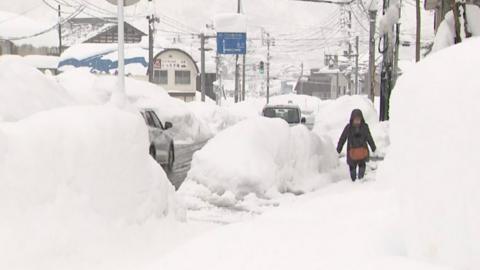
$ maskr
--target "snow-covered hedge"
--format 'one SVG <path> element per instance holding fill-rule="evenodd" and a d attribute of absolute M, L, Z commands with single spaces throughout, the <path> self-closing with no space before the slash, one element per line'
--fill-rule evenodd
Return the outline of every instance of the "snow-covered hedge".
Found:
<path fill-rule="evenodd" d="M 238 197 L 253 193 L 260 197 L 270 196 L 278 192 L 309 191 L 325 183 L 318 175 L 336 167 L 338 162 L 333 145 L 330 141 L 315 135 L 302 126 L 291 128 L 284 120 L 263 118 L 258 117 L 246 120 L 221 132 L 215 137 L 201 150 L 194 155 L 191 169 L 188 175 L 188 181 L 196 182 L 209 188 L 213 192 L 221 195 L 230 191 Z"/>
<path fill-rule="evenodd" d="M 176 212 L 174 189 L 161 168 L 148 154 L 148 131 L 141 116 L 137 112 L 130 113 L 106 106 L 62 108 L 40 113 L 15 123 L 0 125 L 0 224 L 0 256 L 0 269 L 54 269 L 61 268 L 82 269 L 82 265 L 106 259 L 93 254 L 100 251 L 105 254 L 115 253 L 111 249 L 115 244 L 126 240 L 125 232 L 136 226 L 140 226 Z"/>
<path fill-rule="evenodd" d="M 480 263 L 480 172 L 478 168 L 480 143 L 480 129 L 478 125 L 480 92 L 478 71 L 480 38 L 473 38 L 460 44 L 438 52 L 416 65 L 400 78 L 393 92 L 391 107 L 391 146 L 385 162 L 378 175 L 378 179 L 389 181 L 397 187 L 401 201 L 405 224 L 406 247 L 409 255 L 442 263 L 447 263 L 459 269 L 480 269 Z"/>

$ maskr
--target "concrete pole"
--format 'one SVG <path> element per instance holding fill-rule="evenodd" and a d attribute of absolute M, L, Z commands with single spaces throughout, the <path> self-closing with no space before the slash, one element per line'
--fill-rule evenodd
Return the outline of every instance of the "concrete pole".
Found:
<path fill-rule="evenodd" d="M 58 5 L 58 27 L 59 45 L 59 54 L 57 55 L 61 56 L 62 52 L 63 45 L 62 44 L 62 32 L 61 9 L 61 5 Z"/>
<path fill-rule="evenodd" d="M 355 87 L 354 94 L 360 94 L 359 87 L 359 38 L 357 35 L 355 44 L 356 48 L 355 61 L 355 67 L 356 65 L 355 72 Z"/>
<path fill-rule="evenodd" d="M 267 94 L 267 101 L 266 99 L 267 104 L 269 104 L 270 96 L 270 36 L 271 35 L 267 34 L 267 91 L 266 96 Z"/>
<path fill-rule="evenodd" d="M 420 53 L 421 45 L 421 7 L 420 0 L 416 0 L 416 62 L 419 62 L 421 59 L 421 51 Z"/>
<path fill-rule="evenodd" d="M 375 96 L 375 43 L 376 21 L 377 11 L 375 10 L 370 10 L 369 12 L 370 24 L 370 29 L 369 52 L 369 73 L 368 78 L 369 92 L 369 96 L 372 102 L 374 102 Z"/>
<path fill-rule="evenodd" d="M 154 25 L 155 19 L 153 13 L 152 15 L 147 17 L 148 21 L 149 29 L 149 63 L 148 68 L 149 82 L 153 83 L 154 78 L 153 67 L 153 53 L 154 33 Z"/>
<path fill-rule="evenodd" d="M 117 86 L 116 90 L 112 93 L 111 100 L 112 103 L 121 108 L 125 106 L 126 101 L 125 86 L 125 77 L 124 46 L 124 0 L 117 0 L 118 24 L 118 65 Z"/>
<path fill-rule="evenodd" d="M 203 32 L 201 35 L 200 33 L 201 45 L 201 101 L 205 103 L 206 86 L 205 67 L 205 35 Z"/>

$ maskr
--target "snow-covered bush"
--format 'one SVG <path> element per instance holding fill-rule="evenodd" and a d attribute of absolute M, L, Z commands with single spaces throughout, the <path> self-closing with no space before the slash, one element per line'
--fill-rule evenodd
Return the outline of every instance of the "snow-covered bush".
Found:
<path fill-rule="evenodd" d="M 15 121 L 26 117 L 37 112 L 74 104 L 74 100 L 58 85 L 36 69 L 32 67 L 20 57 L 10 56 L 2 56 L 0 59 L 0 121 Z"/>
<path fill-rule="evenodd" d="M 71 107 L 42 112 L 19 122 L 0 125 L 0 235 L 1 269 L 53 269 L 60 268 L 83 269 L 82 265 L 103 260 L 98 252 L 111 254 L 116 241 L 125 241 L 124 234 L 127 230 L 177 213 L 174 190 L 160 166 L 148 154 L 148 131 L 140 114 L 122 111 L 108 106 L 92 106 L 88 107 Z"/>
<path fill-rule="evenodd" d="M 189 142 L 206 140 L 212 136 L 212 134 L 207 125 L 203 124 L 188 108 L 185 102 L 171 97 L 168 94 L 163 88 L 153 84 L 131 78 L 126 78 L 126 90 L 127 96 L 131 103 L 138 108 L 147 108 L 154 109 L 163 122 L 168 121 L 173 123 L 172 131 L 177 142 L 184 141 Z M 111 93 L 115 89 L 117 81 L 115 76 L 99 76 L 92 74 L 86 69 L 74 69 L 57 76 L 57 81 L 74 97 L 82 104 L 104 104 L 109 101 Z"/>
<path fill-rule="evenodd" d="M 188 181 L 196 182 L 207 187 L 213 192 L 221 195 L 227 192 L 231 192 L 238 197 L 253 193 L 260 197 L 269 196 L 278 192 L 309 191 L 325 183 L 318 175 L 336 167 L 338 162 L 333 144 L 327 139 L 321 138 L 308 131 L 305 127 L 301 126 L 290 128 L 288 124 L 282 120 L 256 117 L 242 122 L 221 132 L 215 137 L 201 150 L 194 155 L 191 169 L 187 177 Z M 311 178 L 316 175 L 316 179 Z"/>
<path fill-rule="evenodd" d="M 479 88 L 480 82 L 477 65 L 480 61 L 480 56 L 477 52 L 480 45 L 480 38 L 472 38 L 459 45 L 440 51 L 416 65 L 400 78 L 393 92 L 391 107 L 391 146 L 385 162 L 378 175 L 378 179 L 390 181 L 399 192 L 405 224 L 406 247 L 409 255 L 441 263 L 446 263 L 461 269 L 478 269 L 480 265 L 480 180 L 480 173 L 478 169 L 480 142 L 480 129 L 478 125 L 480 92 Z"/>

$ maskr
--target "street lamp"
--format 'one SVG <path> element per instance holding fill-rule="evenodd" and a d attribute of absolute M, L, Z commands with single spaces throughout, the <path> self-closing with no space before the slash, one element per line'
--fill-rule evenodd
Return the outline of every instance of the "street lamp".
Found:
<path fill-rule="evenodd" d="M 112 93 L 111 101 L 118 106 L 123 107 L 125 104 L 125 73 L 124 34 L 124 7 L 132 5 L 137 3 L 141 0 L 105 0 L 111 4 L 117 5 L 117 9 L 118 13 L 117 15 L 118 27 L 118 83 L 117 90 Z"/>

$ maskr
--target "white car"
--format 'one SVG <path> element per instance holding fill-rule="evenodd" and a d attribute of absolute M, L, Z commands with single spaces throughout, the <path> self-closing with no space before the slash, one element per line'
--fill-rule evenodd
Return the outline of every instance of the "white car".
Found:
<path fill-rule="evenodd" d="M 280 118 L 284 120 L 291 126 L 302 124 L 306 124 L 306 118 L 302 116 L 300 107 L 296 105 L 289 104 L 287 105 L 267 105 L 263 108 L 262 113 L 263 117 L 276 118 Z"/>
<path fill-rule="evenodd" d="M 142 109 L 140 112 L 143 117 L 144 118 L 149 130 L 150 147 L 149 150 L 150 155 L 161 165 L 168 171 L 172 171 L 174 165 L 175 159 L 175 149 L 174 140 L 171 134 L 167 130 L 172 128 L 173 126 L 171 122 L 166 122 L 163 124 L 158 117 L 154 110 L 148 109 Z"/>

